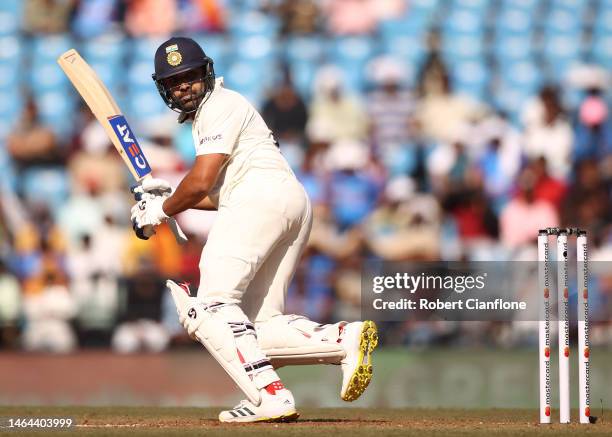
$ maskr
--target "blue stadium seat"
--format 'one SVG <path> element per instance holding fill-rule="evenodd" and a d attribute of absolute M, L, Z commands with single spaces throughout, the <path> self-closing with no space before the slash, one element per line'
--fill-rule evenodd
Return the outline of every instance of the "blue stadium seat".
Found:
<path fill-rule="evenodd" d="M 30 81 L 28 84 L 32 90 L 39 91 L 53 91 L 59 88 L 65 87 L 69 82 L 67 78 L 55 60 L 55 59 L 44 58 L 42 59 L 32 59 L 31 69 L 29 70 L 30 76 Z"/>
<path fill-rule="evenodd" d="M 53 211 L 65 202 L 64 201 L 68 198 L 70 186 L 69 179 L 66 169 L 57 167 L 28 168 L 24 173 L 21 181 L 25 198 L 32 202 L 47 204 Z"/>
<path fill-rule="evenodd" d="M 589 0 L 552 0 L 552 7 L 556 9 L 569 11 L 572 12 L 582 12 L 590 4 Z"/>
<path fill-rule="evenodd" d="M 424 36 L 400 35 L 396 35 L 396 36 L 383 39 L 382 44 L 382 53 L 394 56 L 417 68 L 421 66 L 427 54 L 425 46 Z"/>
<path fill-rule="evenodd" d="M 593 32 L 596 37 L 606 35 L 612 33 L 612 0 L 609 8 L 602 8 L 596 17 L 593 28 Z"/>
<path fill-rule="evenodd" d="M 129 89 L 127 99 L 123 104 L 122 108 L 132 128 L 138 130 L 140 126 L 145 125 L 151 119 L 166 114 L 167 108 L 156 89 L 153 85 L 147 88 L 142 87 L 138 88 Z"/>
<path fill-rule="evenodd" d="M 15 35 L 19 30 L 20 23 L 22 22 L 22 15 L 23 1 L 19 0 L 2 0 L 0 3 L 0 36 Z"/>
<path fill-rule="evenodd" d="M 123 64 L 115 64 L 102 61 L 94 61 L 89 63 L 99 77 L 108 88 L 113 96 L 117 95 L 125 78 L 125 68 Z M 149 73 L 149 80 L 152 81 Z"/>
<path fill-rule="evenodd" d="M 557 35 L 559 36 L 549 37 L 545 42 L 543 52 L 553 78 L 558 81 L 564 78 L 572 65 L 582 60 L 581 44 L 579 38 L 567 35 Z"/>
<path fill-rule="evenodd" d="M 311 37 L 307 37 L 290 37 L 286 42 L 284 49 L 284 55 L 287 61 L 292 64 L 297 62 L 312 63 L 319 63 L 323 59 L 324 53 L 324 41 L 320 38 L 315 36 Z"/>
<path fill-rule="evenodd" d="M 502 65 L 528 60 L 533 54 L 533 47 L 532 38 L 528 35 L 518 36 L 510 35 L 508 36 L 502 36 L 495 39 L 492 46 L 493 53 L 497 62 Z"/>
<path fill-rule="evenodd" d="M 4 97 L 6 89 L 14 88 L 18 87 L 20 83 L 20 79 L 23 72 L 20 68 L 19 64 L 13 65 L 6 63 L 0 63 L 0 91 Z"/>
<path fill-rule="evenodd" d="M 234 14 L 229 22 L 229 31 L 231 35 L 237 38 L 242 38 L 250 36 L 262 36 L 270 38 L 276 36 L 279 28 L 279 21 L 273 15 L 267 14 L 254 10 L 242 11 Z"/>
<path fill-rule="evenodd" d="M 514 7 L 500 11 L 496 19 L 495 28 L 498 35 L 513 35 L 522 36 L 530 34 L 534 28 L 535 20 L 534 15 L 532 10 L 526 9 L 525 10 Z"/>
<path fill-rule="evenodd" d="M 430 25 L 432 20 L 430 15 L 409 13 L 407 16 L 399 19 L 387 20 L 382 20 L 379 24 L 378 31 L 382 37 L 386 39 L 401 35 L 405 35 L 418 36 L 424 34 Z"/>
<path fill-rule="evenodd" d="M 539 85 L 542 79 L 541 69 L 533 62 L 520 62 L 509 65 L 500 71 L 501 76 L 510 86 L 523 89 L 526 89 L 530 91 L 536 89 Z"/>
<path fill-rule="evenodd" d="M 233 42 L 227 37 L 219 35 L 200 35 L 194 36 L 194 40 L 200 44 L 207 56 L 213 59 L 215 71 L 218 73 L 222 73 L 230 60 L 229 59 L 230 54 L 234 52 Z"/>
<path fill-rule="evenodd" d="M 510 7 L 516 9 L 520 9 L 532 12 L 539 6 L 540 0 L 502 0 L 502 7 L 508 8 Z"/>
<path fill-rule="evenodd" d="M 595 38 L 591 49 L 592 51 L 592 57 L 595 62 L 600 65 L 609 70 L 612 69 L 612 33 L 607 35 L 601 35 Z"/>
<path fill-rule="evenodd" d="M 254 106 L 259 107 L 263 102 L 265 94 L 273 84 L 277 70 L 274 63 L 256 62 L 236 61 L 229 67 L 225 76 L 225 82 L 228 88 L 232 89 L 244 95 Z"/>
<path fill-rule="evenodd" d="M 17 178 L 14 166 L 10 157 L 4 147 L 0 147 L 0 189 L 9 190 L 7 191 L 16 192 L 18 187 L 17 184 Z M 0 138 L 4 135 L 2 132 L 3 122 L 0 118 Z"/>
<path fill-rule="evenodd" d="M 134 40 L 128 51 L 128 58 L 136 62 L 144 61 L 149 62 L 152 69 L 155 53 L 160 44 L 168 39 L 163 37 L 159 37 L 157 38 L 138 38 Z"/>
<path fill-rule="evenodd" d="M 70 134 L 73 128 L 74 119 L 73 114 L 76 106 L 75 99 L 71 98 L 67 87 L 59 87 L 51 91 L 36 93 L 36 101 L 38 105 L 41 121 L 52 129 L 58 135 L 63 138 Z"/>
<path fill-rule="evenodd" d="M 485 54 L 485 47 L 484 40 L 481 36 L 458 35 L 451 37 L 444 37 L 442 47 L 442 51 L 446 59 L 448 59 L 452 62 L 459 60 L 468 60 L 480 58 Z"/>
<path fill-rule="evenodd" d="M 268 37 L 259 35 L 260 36 L 250 36 L 240 39 L 235 40 L 234 52 L 238 61 L 249 61 L 268 62 L 274 59 L 277 55 L 278 48 L 274 40 Z"/>
<path fill-rule="evenodd" d="M 59 35 L 49 35 L 36 37 L 32 42 L 32 50 L 30 54 L 32 60 L 38 62 L 44 61 L 55 62 L 56 60 L 62 53 L 75 46 L 74 42 L 70 36 L 66 34 Z"/>
<path fill-rule="evenodd" d="M 152 74 L 154 71 L 154 66 L 152 62 L 142 61 L 133 62 L 128 66 L 127 81 L 127 86 L 129 89 L 134 88 L 148 88 L 155 89 L 155 86 L 152 80 Z"/>
<path fill-rule="evenodd" d="M 468 10 L 472 10 L 480 12 L 486 10 L 490 4 L 490 0 L 454 0 L 454 7 Z"/>
<path fill-rule="evenodd" d="M 365 64 L 357 69 L 354 63 L 333 62 L 328 64 L 334 65 L 342 72 L 344 89 L 349 92 L 355 94 L 363 93 L 365 90 L 367 81 L 365 71 Z"/>
<path fill-rule="evenodd" d="M 578 11 L 572 11 L 560 9 L 557 9 L 550 12 L 546 17 L 544 21 L 544 28 L 546 33 L 550 35 L 567 34 L 575 36 L 579 36 L 582 29 L 582 14 Z"/>
<path fill-rule="evenodd" d="M 455 64 L 451 72 L 451 79 L 453 91 L 470 96 L 477 100 L 484 101 L 486 97 L 490 76 L 490 72 L 484 59 L 476 59 L 472 61 Z"/>
<path fill-rule="evenodd" d="M 6 63 L 19 66 L 21 63 L 23 52 L 23 42 L 19 37 L 15 36 L 0 36 L 0 64 Z"/>
<path fill-rule="evenodd" d="M 438 8 L 442 0 L 412 0 L 409 4 L 408 13 L 417 14 L 429 15 L 433 15 Z"/>
<path fill-rule="evenodd" d="M 10 88 L 2 91 L 3 98 L 0 101 L 0 138 L 4 138 L 14 126 L 18 120 L 23 108 L 23 100 L 18 88 Z"/>
<path fill-rule="evenodd" d="M 331 61 L 345 62 L 350 63 L 361 64 L 369 60 L 372 56 L 376 54 L 377 48 L 373 39 L 368 37 L 341 37 L 330 41 L 330 45 L 328 51 L 328 59 Z"/>
<path fill-rule="evenodd" d="M 93 39 L 84 41 L 80 50 L 83 57 L 90 63 L 97 62 L 110 64 L 113 66 L 119 66 L 119 64 L 123 62 L 126 54 L 127 44 L 126 38 L 121 34 L 116 33 L 106 35 Z"/>
<path fill-rule="evenodd" d="M 481 36 L 484 34 L 485 26 L 484 14 L 485 10 L 466 10 L 456 9 L 451 12 L 444 21 L 442 29 L 444 34 L 451 35 L 470 35 Z"/>
<path fill-rule="evenodd" d="M 319 64 L 316 64 L 308 62 L 294 62 L 289 64 L 291 74 L 295 87 L 303 98 L 309 98 L 312 93 L 312 86 Z"/>

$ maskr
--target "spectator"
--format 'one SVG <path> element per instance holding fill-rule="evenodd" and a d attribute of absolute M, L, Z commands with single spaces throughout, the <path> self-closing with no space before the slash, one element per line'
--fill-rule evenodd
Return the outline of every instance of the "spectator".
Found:
<path fill-rule="evenodd" d="M 431 140 L 439 142 L 451 142 L 457 137 L 457 133 L 463 130 L 468 126 L 482 118 L 485 113 L 484 107 L 464 96 L 456 95 L 452 93 L 449 77 L 443 76 L 440 79 L 441 90 L 437 91 L 432 91 L 424 96 L 417 109 L 417 117 L 422 126 L 424 135 Z"/>
<path fill-rule="evenodd" d="M 378 23 L 378 18 L 376 12 L 376 0 L 323 0 L 322 3 L 323 14 L 327 17 L 327 28 L 330 33 L 336 35 L 360 35 L 373 33 Z"/>
<path fill-rule="evenodd" d="M 280 18 L 282 23 L 280 32 L 283 36 L 300 34 L 298 35 L 311 34 L 317 32 L 320 27 L 321 15 L 318 2 L 314 0 L 282 0 L 275 10 Z"/>
<path fill-rule="evenodd" d="M 427 55 L 417 76 L 417 89 L 419 98 L 424 98 L 431 95 L 437 95 L 443 92 L 449 77 L 449 72 L 440 52 L 441 36 L 439 30 L 435 30 L 427 35 Z"/>
<path fill-rule="evenodd" d="M 71 290 L 79 308 L 78 318 L 80 331 L 82 338 L 81 344 L 88 345 L 95 345 L 98 341 L 107 346 L 110 342 L 110 333 L 116 322 L 119 304 L 119 284 L 121 261 L 120 256 L 108 257 L 109 253 L 119 254 L 123 252 L 121 237 L 125 238 L 125 230 L 121 229 L 119 235 L 113 235 L 112 226 L 107 220 L 107 225 L 102 228 L 93 237 L 87 234 L 82 235 L 80 245 L 70 247 L 68 254 L 68 268 L 71 280 Z"/>
<path fill-rule="evenodd" d="M 534 196 L 536 200 L 543 200 L 552 204 L 558 212 L 559 212 L 566 193 L 566 184 L 562 181 L 556 179 L 549 175 L 545 157 L 542 157 L 531 162 L 528 166 L 532 169 L 535 176 Z"/>
<path fill-rule="evenodd" d="M 386 186 L 381 204 L 374 210 L 364 223 L 364 232 L 367 244 L 375 255 L 387 261 L 426 260 L 439 260 L 440 212 L 440 208 L 438 202 L 433 196 L 414 192 L 414 182 L 406 177 L 399 177 L 390 181 Z"/>
<path fill-rule="evenodd" d="M 501 213 L 500 220 L 501 241 L 510 248 L 515 249 L 522 245 L 533 243 L 536 239 L 539 230 L 548 227 L 557 227 L 560 223 L 558 214 L 554 207 L 550 202 L 543 200 L 536 200 L 534 190 L 536 182 L 536 176 L 532 169 L 527 168 L 520 175 L 518 181 L 518 191 L 516 197 L 508 203 Z"/>
<path fill-rule="evenodd" d="M 16 277 L 10 272 L 2 259 L 0 259 L 0 347 L 4 345 L 11 347 L 16 346 L 18 335 L 17 328 L 22 309 L 21 296 L 21 287 Z"/>
<path fill-rule="evenodd" d="M 522 115 L 525 128 L 524 137 L 524 153 L 528 158 L 533 159 L 543 156 L 547 161 L 549 173 L 554 177 L 566 181 L 569 175 L 572 152 L 573 132 L 569 123 L 566 118 L 564 110 L 559 99 L 558 90 L 551 86 L 545 86 L 540 92 L 538 98 L 528 103 L 524 110 Z"/>
<path fill-rule="evenodd" d="M 76 338 L 69 321 L 76 315 L 76 304 L 67 287 L 65 277 L 59 275 L 56 271 L 49 270 L 41 275 L 42 287 L 37 291 L 31 290 L 25 294 L 23 302 L 26 321 L 23 337 L 24 348 L 29 351 L 43 351 L 57 353 L 68 353 L 76 347 Z"/>
<path fill-rule="evenodd" d="M 23 27 L 24 31 L 30 34 L 44 34 L 63 33 L 67 31 L 70 18 L 75 7 L 76 0 L 24 0 Z"/>
<path fill-rule="evenodd" d="M 411 139 L 411 120 L 416 105 L 411 92 L 403 87 L 402 82 L 406 79 L 407 72 L 403 66 L 397 59 L 390 57 L 382 57 L 374 60 L 370 65 L 375 87 L 366 97 L 368 111 L 371 122 L 371 135 L 373 143 L 378 147 L 397 145 L 407 145 Z"/>
<path fill-rule="evenodd" d="M 127 305 L 122 316 L 122 322 L 116 329 L 112 339 L 113 349 L 120 353 L 134 353 L 141 350 L 160 352 L 165 349 L 169 341 L 169 334 L 161 323 L 162 315 L 162 297 L 166 286 L 151 265 L 145 264 L 140 266 L 136 274 L 129 278 L 126 283 Z"/>
<path fill-rule="evenodd" d="M 20 169 L 39 164 L 57 163 L 61 161 L 62 155 L 59 149 L 57 140 L 52 130 L 46 126 L 43 125 L 39 118 L 38 108 L 33 98 L 31 96 L 26 99 L 25 107 L 17 125 L 12 129 L 6 140 L 7 149 L 13 161 Z"/>
<path fill-rule="evenodd" d="M 612 219 L 612 209 L 610 203 L 610 184 L 603 179 L 602 174 L 599 169 L 599 163 L 594 159 L 586 159 L 578 163 L 576 170 L 576 180 L 569 190 L 563 201 L 563 219 L 564 223 L 571 224 L 579 223 L 581 227 L 594 231 L 602 230 Z"/>
<path fill-rule="evenodd" d="M 473 244 L 499 238 L 498 220 L 491 205 L 485 195 L 482 177 L 474 167 L 466 168 L 466 173 L 459 179 L 451 179 L 449 190 L 443 201 L 444 209 L 449 212 L 456 224 L 458 233 L 464 243 Z"/>
<path fill-rule="evenodd" d="M 223 7 L 224 2 L 217 0 L 178 0 L 178 28 L 184 31 L 193 32 L 198 32 L 215 33 L 224 32 L 226 28 L 226 22 L 225 11 Z"/>
<path fill-rule="evenodd" d="M 351 141 L 340 141 L 332 145 L 327 155 L 327 164 L 331 171 L 329 182 L 329 198 L 331 209 L 341 231 L 343 231 L 352 227 L 361 222 L 374 208 L 380 188 L 376 180 L 366 172 L 369 156 L 369 152 L 366 146 L 362 143 Z"/>
<path fill-rule="evenodd" d="M 276 87 L 270 97 L 263 105 L 262 115 L 266 123 L 282 146 L 285 143 L 294 143 L 303 144 L 305 128 L 308 116 L 306 106 L 294 86 L 287 66 L 283 67 L 283 79 L 280 85 Z"/>
<path fill-rule="evenodd" d="M 345 93 L 342 82 L 342 73 L 334 66 L 325 66 L 318 71 L 315 81 L 314 98 L 310 108 L 310 115 L 307 129 L 311 131 L 311 126 L 315 126 L 328 132 L 328 141 L 333 142 L 344 139 L 351 140 L 365 140 L 368 129 L 367 116 L 359 101 Z"/>
<path fill-rule="evenodd" d="M 117 0 L 78 0 L 72 23 L 72 29 L 75 34 L 82 38 L 93 38 L 111 32 L 114 28 L 119 18 L 119 9 Z"/>
<path fill-rule="evenodd" d="M 483 178 L 485 192 L 487 196 L 493 203 L 494 210 L 498 213 L 508 200 L 521 164 L 521 151 L 520 134 L 516 129 L 512 128 L 505 118 L 496 116 L 487 118 L 479 127 L 478 133 L 485 138 L 484 143 L 486 148 L 478 160 L 477 164 Z"/>
<path fill-rule="evenodd" d="M 587 97 L 583 100 L 578 109 L 578 122 L 576 128 L 576 138 L 574 154 L 575 160 L 579 161 L 591 158 L 601 159 L 609 161 L 612 154 L 612 121 L 609 114 L 608 105 L 604 98 L 600 89 L 593 88 L 588 91 Z"/>
<path fill-rule="evenodd" d="M 125 18 L 125 26 L 130 35 L 137 37 L 150 36 L 163 36 L 170 35 L 175 29 L 177 17 L 177 7 L 176 0 L 132 0 L 127 3 L 127 8 Z"/>

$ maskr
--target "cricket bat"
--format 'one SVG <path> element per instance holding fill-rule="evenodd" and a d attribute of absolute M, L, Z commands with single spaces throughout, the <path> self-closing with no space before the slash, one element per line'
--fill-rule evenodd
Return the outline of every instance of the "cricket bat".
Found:
<path fill-rule="evenodd" d="M 151 178 L 151 168 L 131 129 L 117 104 L 107 88 L 94 71 L 79 54 L 75 49 L 70 49 L 61 55 L 57 60 L 59 65 L 86 103 L 98 121 L 103 127 L 136 181 L 139 183 L 146 178 Z M 177 241 L 182 244 L 187 241 L 187 238 L 174 219 L 170 218 L 168 222 Z M 144 230 L 145 236 L 151 236 L 154 232 L 152 228 Z"/>

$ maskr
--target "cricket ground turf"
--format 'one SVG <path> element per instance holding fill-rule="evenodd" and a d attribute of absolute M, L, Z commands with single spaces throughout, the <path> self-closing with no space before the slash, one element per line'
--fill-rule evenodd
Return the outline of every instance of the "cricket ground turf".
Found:
<path fill-rule="evenodd" d="M 301 417 L 296 423 L 266 424 L 220 424 L 216 419 L 219 409 L 203 408 L 114 407 L 0 407 L 0 417 L 49 417 L 68 416 L 76 420 L 76 427 L 68 430 L 48 431 L 0 431 L 1 436 L 30 435 L 51 435 L 66 436 L 71 434 L 90 436 L 148 435 L 171 436 L 241 436 L 245 435 L 314 436 L 394 436 L 417 435 L 421 437 L 437 435 L 518 436 L 612 435 L 612 412 L 604 410 L 604 416 L 596 424 L 542 425 L 537 423 L 538 409 L 527 410 L 515 409 L 358 409 L 354 408 L 332 409 L 300 409 Z M 611 417 L 609 422 L 605 416 Z"/>

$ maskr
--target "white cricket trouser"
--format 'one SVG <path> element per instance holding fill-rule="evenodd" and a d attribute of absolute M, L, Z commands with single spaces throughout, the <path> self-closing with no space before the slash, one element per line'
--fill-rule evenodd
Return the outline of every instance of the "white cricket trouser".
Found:
<path fill-rule="evenodd" d="M 283 315 L 287 290 L 309 236 L 312 224 L 312 209 L 304 189 L 290 171 L 252 170 L 232 191 L 220 207 L 218 216 L 212 228 L 202 254 L 200 265 L 201 279 L 197 299 L 207 304 L 219 302 L 239 305 L 243 311 L 242 317 L 255 322 L 258 347 L 249 346 L 248 362 L 260 360 L 262 351 L 275 366 L 327 363 L 339 364 L 345 355 L 345 351 L 338 341 L 344 322 L 332 325 L 321 325 L 299 316 Z M 257 377 L 263 381 L 273 381 L 277 374 L 267 371 Z M 232 322 L 236 322 L 239 315 L 234 315 Z"/>
<path fill-rule="evenodd" d="M 251 169 L 240 183 L 234 187 L 219 208 L 218 215 L 209 234 L 200 262 L 200 282 L 197 299 L 206 303 L 214 302 L 234 303 L 239 305 L 250 320 L 259 322 L 283 313 L 287 289 L 294 273 L 301 254 L 307 242 L 312 224 L 312 211 L 309 199 L 303 187 L 291 172 L 279 170 Z"/>

